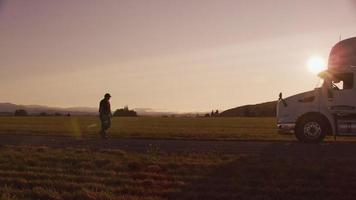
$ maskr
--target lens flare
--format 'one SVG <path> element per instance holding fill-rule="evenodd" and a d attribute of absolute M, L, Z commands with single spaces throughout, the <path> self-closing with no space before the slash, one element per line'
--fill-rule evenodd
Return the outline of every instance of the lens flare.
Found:
<path fill-rule="evenodd" d="M 311 73 L 316 74 L 317 74 L 325 70 L 326 68 L 326 64 L 325 59 L 321 58 L 323 57 L 318 56 L 314 56 L 310 58 L 309 59 L 307 63 L 308 69 Z"/>

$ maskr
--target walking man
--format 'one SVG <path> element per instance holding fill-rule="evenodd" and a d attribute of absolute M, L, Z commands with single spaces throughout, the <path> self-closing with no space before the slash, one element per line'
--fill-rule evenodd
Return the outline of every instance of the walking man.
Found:
<path fill-rule="evenodd" d="M 106 138 L 106 131 L 110 128 L 111 124 L 111 120 L 112 114 L 111 110 L 110 101 L 111 95 L 108 93 L 106 93 L 104 97 L 100 102 L 99 110 L 101 123 L 101 129 L 100 134 L 102 138 Z"/>

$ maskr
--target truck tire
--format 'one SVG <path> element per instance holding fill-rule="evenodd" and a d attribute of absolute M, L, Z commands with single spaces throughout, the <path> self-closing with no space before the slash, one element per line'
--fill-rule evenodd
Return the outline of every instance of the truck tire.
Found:
<path fill-rule="evenodd" d="M 326 135 L 327 128 L 327 124 L 322 118 L 315 116 L 306 116 L 299 122 L 296 128 L 296 132 L 295 134 L 297 139 L 302 142 L 307 143 L 318 143 L 322 142 Z"/>

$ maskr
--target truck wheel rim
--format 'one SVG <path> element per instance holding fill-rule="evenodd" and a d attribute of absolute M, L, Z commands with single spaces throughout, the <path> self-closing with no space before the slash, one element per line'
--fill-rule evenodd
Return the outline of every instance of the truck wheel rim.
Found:
<path fill-rule="evenodd" d="M 321 127 L 319 123 L 315 122 L 309 122 L 305 124 L 304 129 L 304 133 L 306 137 L 313 139 L 318 138 L 321 134 Z"/>

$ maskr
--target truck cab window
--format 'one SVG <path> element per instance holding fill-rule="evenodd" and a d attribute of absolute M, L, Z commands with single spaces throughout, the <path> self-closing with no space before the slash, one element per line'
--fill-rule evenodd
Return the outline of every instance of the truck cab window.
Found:
<path fill-rule="evenodd" d="M 351 73 L 343 73 L 339 74 L 335 74 L 332 81 L 331 87 L 336 90 L 340 90 L 351 89 L 353 88 L 353 74 Z"/>

